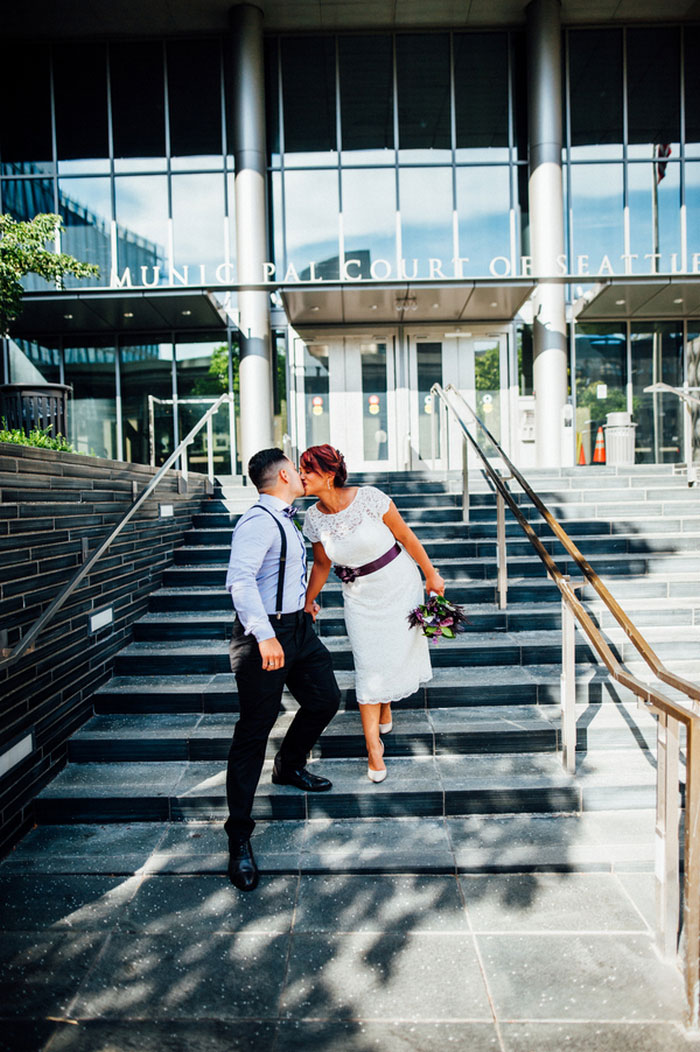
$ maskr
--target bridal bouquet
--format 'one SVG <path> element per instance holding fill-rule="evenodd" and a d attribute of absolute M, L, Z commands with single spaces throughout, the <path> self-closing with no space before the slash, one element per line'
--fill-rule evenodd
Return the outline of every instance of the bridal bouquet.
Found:
<path fill-rule="evenodd" d="M 458 633 L 464 632 L 469 621 L 462 608 L 452 603 L 443 596 L 432 594 L 426 603 L 419 606 L 409 613 L 408 622 L 411 627 L 421 627 L 423 634 L 436 644 L 441 636 L 448 639 L 454 639 Z"/>

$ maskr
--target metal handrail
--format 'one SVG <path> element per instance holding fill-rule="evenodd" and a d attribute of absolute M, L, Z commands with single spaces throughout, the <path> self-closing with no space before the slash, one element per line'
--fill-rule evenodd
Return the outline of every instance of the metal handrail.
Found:
<path fill-rule="evenodd" d="M 212 418 L 224 402 L 231 401 L 232 396 L 227 393 L 221 395 L 171 454 L 144 490 L 135 500 L 116 526 L 110 532 L 92 554 L 80 567 L 13 649 L 4 654 L 0 662 L 0 670 L 12 665 L 24 654 L 32 650 L 36 639 L 41 632 L 65 603 L 85 577 L 160 483 L 167 472 L 204 426 L 209 426 Z"/>
<path fill-rule="evenodd" d="M 686 475 L 689 487 L 695 485 L 697 481 L 697 469 L 694 461 L 693 450 L 693 424 L 691 412 L 691 407 L 700 407 L 700 398 L 693 395 L 690 391 L 700 391 L 699 387 L 689 387 L 687 380 L 681 388 L 674 387 L 664 382 L 657 382 L 647 386 L 643 389 L 645 393 L 667 393 L 675 395 L 684 403 L 683 423 L 684 435 L 684 443 L 686 459 Z"/>
<path fill-rule="evenodd" d="M 564 764 L 571 770 L 571 758 L 575 751 L 575 701 L 573 676 L 565 674 L 574 664 L 573 615 L 613 678 L 634 693 L 657 717 L 657 796 L 656 815 L 657 943 L 667 957 L 675 957 L 678 947 L 678 922 L 680 903 L 679 868 L 679 725 L 686 727 L 686 766 L 683 919 L 684 946 L 684 973 L 689 1027 L 696 1029 L 700 1023 L 700 709 L 697 704 L 700 691 L 693 685 L 669 672 L 610 593 L 587 561 L 512 462 L 493 435 L 452 384 L 446 389 L 456 395 L 480 426 L 506 466 L 589 581 L 650 668 L 663 680 L 689 696 L 689 705 L 668 698 L 656 688 L 637 679 L 621 665 L 575 593 L 574 586 L 547 551 L 507 487 L 439 383 L 430 388 L 447 409 L 482 462 L 487 475 L 500 497 L 506 502 L 562 595 L 562 648 L 564 664 L 562 679 L 562 735 L 574 735 L 564 743 Z"/>
<path fill-rule="evenodd" d="M 551 530 L 576 563 L 586 579 L 590 583 L 651 670 L 658 679 L 682 693 L 694 702 L 700 702 L 700 688 L 667 669 L 650 645 L 606 587 L 565 530 L 515 466 L 487 427 L 452 384 L 446 388 L 457 396 L 482 429 L 513 477 L 521 487 L 540 513 Z M 487 466 L 487 471 L 513 510 L 518 507 L 473 437 L 469 437 L 476 451 Z M 535 538 L 547 559 L 556 566 L 532 530 L 531 541 L 542 558 L 538 547 L 532 539 Z M 692 714 L 700 716 L 700 705 L 692 704 Z M 517 509 L 514 513 L 522 526 L 525 521 Z M 445 404 L 451 405 L 445 395 Z M 550 573 L 551 568 L 543 558 Z M 509 502 L 506 493 L 511 497 Z"/>

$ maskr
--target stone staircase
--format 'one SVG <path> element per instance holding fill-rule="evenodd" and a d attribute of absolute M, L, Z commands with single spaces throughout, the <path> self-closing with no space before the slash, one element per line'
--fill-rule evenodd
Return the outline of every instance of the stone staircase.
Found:
<path fill-rule="evenodd" d="M 322 594 L 318 629 L 332 653 L 342 696 L 341 711 L 320 740 L 313 761 L 335 784 L 332 792 L 317 796 L 270 784 L 271 759 L 292 715 L 294 701 L 287 697 L 271 740 L 253 815 L 288 835 L 315 828 L 312 819 L 363 821 L 343 865 L 353 869 L 363 850 L 376 858 L 386 818 L 405 819 L 407 836 L 383 854 L 377 868 L 407 868 L 408 820 L 418 829 L 425 819 L 458 820 L 463 853 L 426 852 L 422 866 L 441 869 L 457 863 L 476 870 L 607 864 L 626 836 L 625 857 L 646 866 L 652 858 L 655 787 L 655 723 L 627 692 L 610 680 L 577 630 L 578 763 L 575 776 L 564 773 L 559 756 L 560 597 L 516 523 L 508 517 L 509 602 L 505 612 L 495 606 L 495 499 L 484 482 L 475 480 L 470 525 L 462 525 L 458 478 L 411 473 L 354 478 L 379 485 L 391 495 L 448 582 L 448 596 L 465 605 L 472 622 L 465 636 L 432 648 L 434 679 L 416 695 L 395 706 L 395 730 L 385 738 L 388 778 L 378 786 L 369 782 L 353 688 L 352 658 L 345 633 L 339 584 L 332 577 Z M 38 822 L 84 824 L 187 821 L 218 824 L 225 816 L 225 763 L 237 706 L 236 683 L 228 668 L 227 642 L 232 618 L 229 597 L 223 586 L 232 526 L 241 507 L 240 491 L 223 484 L 203 506 L 146 614 L 135 626 L 134 641 L 117 655 L 114 678 L 94 694 L 95 717 L 70 740 L 69 765 L 37 798 Z M 691 679 L 700 672 L 700 495 L 668 466 L 529 472 L 530 482 L 670 667 Z M 628 642 L 587 585 L 582 595 L 618 654 L 641 677 L 647 676 Z M 517 499 L 565 573 L 577 571 L 522 494 Z M 298 870 L 304 857 L 276 849 L 271 868 Z M 578 860 L 572 845 L 572 829 L 589 829 L 589 847 Z M 307 856 L 308 868 L 324 869 L 322 850 Z M 500 830 L 497 853 L 487 844 L 495 828 Z"/>

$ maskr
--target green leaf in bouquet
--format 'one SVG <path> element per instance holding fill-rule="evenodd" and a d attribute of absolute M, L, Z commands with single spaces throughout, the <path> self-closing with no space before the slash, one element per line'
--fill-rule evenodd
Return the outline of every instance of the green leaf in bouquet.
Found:
<path fill-rule="evenodd" d="M 447 638 L 451 639 L 455 639 L 455 632 L 450 627 L 444 626 L 442 628 L 442 635 Z"/>

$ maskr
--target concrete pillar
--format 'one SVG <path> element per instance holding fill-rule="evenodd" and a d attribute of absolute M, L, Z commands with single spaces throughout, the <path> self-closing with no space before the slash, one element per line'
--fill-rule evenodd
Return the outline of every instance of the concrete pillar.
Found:
<path fill-rule="evenodd" d="M 553 277 L 561 273 L 556 258 L 564 254 L 564 220 L 561 161 L 562 141 L 562 80 L 560 0 L 533 0 L 526 8 L 527 21 L 530 238 L 533 276 Z M 567 400 L 567 346 L 564 284 L 559 283 L 540 284 L 533 297 L 534 317 L 533 334 L 536 454 L 537 466 L 559 466 L 561 462 L 561 411 Z"/>
<path fill-rule="evenodd" d="M 256 5 L 241 3 L 230 10 L 231 42 L 232 97 L 230 101 L 235 175 L 237 273 L 239 284 L 260 284 L 263 279 L 263 264 L 267 257 L 266 202 L 265 182 L 266 168 L 263 30 L 263 13 Z M 244 474 L 249 457 L 257 450 L 273 446 L 273 416 L 269 295 L 266 291 L 244 290 L 239 293 L 241 344 L 240 377 L 240 453 Z"/>

